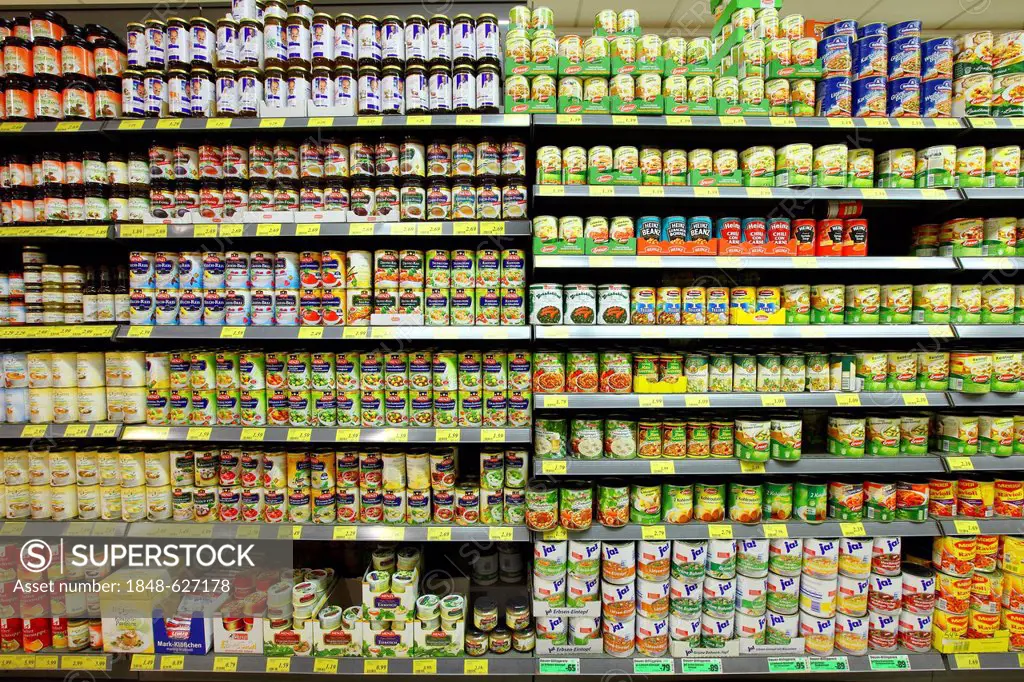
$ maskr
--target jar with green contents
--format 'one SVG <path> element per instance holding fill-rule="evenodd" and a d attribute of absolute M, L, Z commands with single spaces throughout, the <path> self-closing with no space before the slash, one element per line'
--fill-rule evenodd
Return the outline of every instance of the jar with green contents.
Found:
<path fill-rule="evenodd" d="M 722 420 L 724 421 L 712 421 L 709 426 L 710 454 L 712 458 L 721 459 L 725 459 L 732 458 L 735 453 L 735 422 Z"/>
<path fill-rule="evenodd" d="M 605 420 L 604 445 L 604 456 L 614 459 L 633 459 L 637 457 L 637 422 L 616 417 Z"/>
<path fill-rule="evenodd" d="M 794 353 L 789 354 L 783 354 L 781 362 L 781 374 L 780 391 L 786 393 L 801 393 L 805 391 L 806 387 L 807 373 L 806 360 L 804 354 Z"/>
<path fill-rule="evenodd" d="M 759 462 L 768 461 L 770 454 L 771 421 L 764 420 L 736 419 L 735 424 L 735 444 L 736 458 L 742 461 Z"/>
<path fill-rule="evenodd" d="M 652 525 L 660 522 L 662 509 L 661 488 L 658 484 L 643 483 L 630 485 L 630 523 L 645 525 Z"/>
<path fill-rule="evenodd" d="M 752 393 L 757 391 L 757 356 L 746 354 L 733 354 L 733 392 L 742 393 Z"/>
<path fill-rule="evenodd" d="M 534 418 L 534 430 L 535 452 L 538 459 L 564 459 L 567 455 L 567 444 L 566 440 L 567 430 L 566 419 L 554 419 Z"/>
<path fill-rule="evenodd" d="M 756 380 L 756 391 L 762 393 L 775 393 L 780 391 L 781 387 L 781 379 L 782 367 L 781 356 L 776 354 L 758 354 L 756 357 L 757 361 Z"/>
<path fill-rule="evenodd" d="M 926 415 L 905 415 L 900 417 L 900 454 L 907 455 L 926 455 L 929 450 L 929 436 L 930 418 Z"/>
<path fill-rule="evenodd" d="M 917 384 L 917 353 L 910 351 L 895 351 L 887 353 L 887 390 L 900 392 L 907 391 L 915 391 Z"/>
<path fill-rule="evenodd" d="M 733 362 L 731 354 L 712 353 L 709 357 L 709 391 L 713 393 L 729 393 L 733 391 Z"/>
<path fill-rule="evenodd" d="M 888 355 L 884 352 L 860 352 L 856 354 L 856 377 L 859 390 L 866 392 L 883 392 L 887 390 L 888 368 Z"/>
<path fill-rule="evenodd" d="M 800 459 L 802 452 L 802 420 L 795 416 L 778 417 L 771 420 L 770 443 L 770 459 L 786 461 L 796 461 Z"/>
<path fill-rule="evenodd" d="M 764 499 L 762 509 L 763 520 L 786 521 L 792 517 L 794 502 L 794 488 L 791 482 L 768 481 L 764 485 Z"/>
<path fill-rule="evenodd" d="M 866 420 L 867 454 L 878 456 L 898 456 L 900 449 L 900 417 L 870 416 Z"/>
<path fill-rule="evenodd" d="M 821 523 L 827 519 L 827 503 L 828 497 L 827 484 L 801 480 L 794 483 L 794 517 L 809 523 Z"/>
<path fill-rule="evenodd" d="M 587 416 L 581 416 L 570 421 L 568 446 L 570 455 L 575 458 L 592 460 L 602 458 L 603 444 L 604 424 L 603 420 Z"/>
<path fill-rule="evenodd" d="M 846 457 L 863 457 L 865 453 L 866 425 L 866 420 L 862 418 L 854 418 L 830 415 L 828 419 L 827 436 L 827 447 L 829 454 Z"/>

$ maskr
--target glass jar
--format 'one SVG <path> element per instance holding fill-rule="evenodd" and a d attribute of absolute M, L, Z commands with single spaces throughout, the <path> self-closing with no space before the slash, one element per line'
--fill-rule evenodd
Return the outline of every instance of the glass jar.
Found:
<path fill-rule="evenodd" d="M 191 44 L 190 65 L 194 67 L 203 67 L 212 69 L 216 61 L 216 42 L 217 28 L 213 22 L 203 17 L 192 17 L 190 21 Z"/>
<path fill-rule="evenodd" d="M 383 67 L 380 86 L 381 92 L 381 110 L 383 114 L 401 114 L 405 113 L 404 92 L 404 81 L 401 67 L 392 65 Z"/>
<path fill-rule="evenodd" d="M 120 80 L 114 77 L 105 76 L 98 79 L 95 91 L 95 112 L 96 118 L 105 120 L 121 118 L 123 114 L 121 85 Z"/>
<path fill-rule="evenodd" d="M 299 196 L 299 211 L 320 211 L 324 210 L 324 191 L 319 178 L 308 177 L 302 180 Z"/>
<path fill-rule="evenodd" d="M 287 39 L 285 31 L 286 20 L 280 17 L 272 16 L 266 16 L 264 23 L 263 31 L 264 37 L 264 66 L 282 69 L 287 65 L 288 59 Z"/>
<path fill-rule="evenodd" d="M 405 50 L 404 31 L 401 19 L 395 15 L 386 15 L 381 21 L 381 50 L 382 62 L 384 66 L 405 66 Z"/>
<path fill-rule="evenodd" d="M 255 19 L 241 19 L 239 32 L 239 62 L 242 68 L 259 69 L 264 57 L 264 39 L 261 22 Z"/>
<path fill-rule="evenodd" d="M 424 219 L 426 208 L 426 194 L 422 177 L 407 177 L 402 180 L 400 192 L 400 221 L 419 221 Z"/>
<path fill-rule="evenodd" d="M 375 210 L 374 215 L 381 218 L 392 220 L 398 220 L 400 215 L 400 201 L 399 192 L 396 187 L 394 178 L 389 177 L 383 177 L 378 179 L 374 194 L 374 204 Z"/>
<path fill-rule="evenodd" d="M 380 79 L 380 69 L 374 66 L 365 65 L 360 67 L 359 71 L 357 93 L 357 111 L 359 115 L 379 115 L 382 110 Z"/>
<path fill-rule="evenodd" d="M 406 67 L 405 82 L 405 110 L 407 115 L 424 114 L 429 112 L 429 92 L 426 68 L 422 65 L 410 65 Z"/>
<path fill-rule="evenodd" d="M 287 88 L 286 107 L 305 107 L 310 95 L 310 72 L 307 67 L 297 66 L 290 66 L 287 71 Z"/>
<path fill-rule="evenodd" d="M 428 220 L 451 220 L 452 204 L 452 192 L 447 180 L 439 178 L 436 178 L 431 180 L 426 197 L 426 214 Z"/>
<path fill-rule="evenodd" d="M 350 206 L 349 210 L 359 219 L 364 219 L 373 216 L 375 211 L 375 193 L 368 178 L 353 178 L 353 182 L 349 198 Z"/>
<path fill-rule="evenodd" d="M 317 13 L 313 15 L 311 26 L 311 58 L 314 67 L 327 67 L 328 69 L 334 65 L 334 51 L 335 47 L 334 30 L 335 20 L 327 13 Z"/>
<path fill-rule="evenodd" d="M 452 20 L 452 58 L 455 66 L 466 65 L 472 67 L 476 60 L 476 37 L 475 33 L 476 23 L 471 15 L 460 12 Z"/>
<path fill-rule="evenodd" d="M 477 17 L 475 30 L 476 36 L 476 62 L 478 66 L 489 65 L 497 68 L 500 64 L 501 49 L 500 44 L 500 32 L 498 19 L 494 14 L 484 13 Z"/>
<path fill-rule="evenodd" d="M 288 67 L 304 67 L 309 70 L 311 64 L 310 33 L 310 19 L 302 14 L 293 13 L 288 16 L 286 24 L 287 63 Z"/>
<path fill-rule="evenodd" d="M 360 67 L 367 66 L 380 66 L 382 59 L 381 30 L 377 17 L 370 15 L 363 15 L 358 20 L 356 28 L 358 63 Z"/>
<path fill-rule="evenodd" d="M 406 18 L 404 30 L 405 54 L 407 67 L 411 65 L 426 66 L 429 58 L 429 47 L 427 33 L 427 21 L 422 15 L 414 14 Z"/>
<path fill-rule="evenodd" d="M 334 32 L 335 42 L 334 50 L 335 60 L 335 65 L 355 67 L 357 57 L 357 39 L 356 18 L 350 13 L 340 13 L 335 18 Z"/>
<path fill-rule="evenodd" d="M 273 210 L 274 206 L 274 196 L 269 187 L 269 182 L 267 179 L 258 177 L 251 180 L 249 192 L 249 210 L 260 211 Z"/>
<path fill-rule="evenodd" d="M 61 73 L 66 77 L 77 75 L 91 78 L 95 77 L 94 57 L 91 44 L 79 35 L 68 34 L 61 42 Z"/>
<path fill-rule="evenodd" d="M 478 113 L 485 114 L 498 113 L 501 100 L 501 78 L 497 66 L 486 64 L 477 67 L 475 75 L 476 85 L 475 89 L 476 103 L 475 109 Z"/>
<path fill-rule="evenodd" d="M 59 41 L 46 37 L 36 37 L 33 41 L 32 51 L 33 69 L 36 76 L 43 75 L 62 76 L 61 45 Z"/>
<path fill-rule="evenodd" d="M 34 119 L 34 110 L 33 82 L 31 78 L 19 75 L 9 75 L 6 79 L 4 95 L 7 120 L 12 121 L 29 121 Z"/>
<path fill-rule="evenodd" d="M 298 210 L 299 206 L 299 194 L 296 181 L 291 179 L 279 180 L 275 181 L 274 200 L 275 210 L 279 211 Z"/>
<path fill-rule="evenodd" d="M 345 211 L 349 210 L 349 192 L 344 183 L 337 179 L 328 179 L 327 183 L 324 190 L 324 208 L 328 211 Z"/>
<path fill-rule="evenodd" d="M 224 192 L 224 213 L 225 217 L 230 217 L 234 215 L 248 210 L 249 202 L 249 193 L 245 185 L 240 179 L 234 178 L 226 181 Z"/>
<path fill-rule="evenodd" d="M 264 96 L 267 106 L 273 108 L 280 108 L 285 106 L 287 89 L 284 69 L 276 66 L 272 66 L 265 69 L 264 84 Z"/>
<path fill-rule="evenodd" d="M 451 68 L 445 65 L 435 65 L 430 68 L 428 79 L 428 108 L 433 113 L 443 113 L 452 111 L 452 79 Z"/>
<path fill-rule="evenodd" d="M 476 79 L 473 65 L 462 64 L 455 67 L 452 80 L 452 104 L 456 114 L 467 114 L 476 111 Z"/>
<path fill-rule="evenodd" d="M 428 62 L 431 66 L 442 65 L 450 67 L 452 59 L 452 34 L 451 21 L 445 15 L 435 14 L 429 20 L 427 29 L 428 41 Z"/>
<path fill-rule="evenodd" d="M 63 116 L 62 94 L 61 79 L 50 75 L 41 75 L 34 78 L 33 101 L 33 115 L 36 120 L 50 121 L 61 120 Z"/>
<path fill-rule="evenodd" d="M 127 219 L 128 213 L 128 188 L 124 185 L 110 187 L 108 203 L 109 217 L 110 221 L 123 221 Z"/>
<path fill-rule="evenodd" d="M 222 69 L 226 68 L 231 69 L 239 67 L 238 48 L 239 23 L 231 16 L 221 18 L 217 21 L 216 42 L 217 68 Z"/>

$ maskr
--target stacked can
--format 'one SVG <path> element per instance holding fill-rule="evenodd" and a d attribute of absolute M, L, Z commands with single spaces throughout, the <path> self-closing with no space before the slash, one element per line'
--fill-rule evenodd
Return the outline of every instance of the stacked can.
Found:
<path fill-rule="evenodd" d="M 853 46 L 857 37 L 855 21 L 838 21 L 824 28 L 818 46 L 818 58 L 822 60 L 823 78 L 818 81 L 816 91 L 815 115 L 827 117 L 850 117 L 856 104 L 853 92 L 852 78 L 854 74 Z M 882 94 L 884 112 L 884 99 L 885 93 L 883 87 Z M 878 99 L 877 92 L 875 96 L 877 103 Z"/>
<path fill-rule="evenodd" d="M 118 423 L 144 423 L 147 402 L 145 353 L 138 351 L 104 352 L 104 363 L 107 412 L 106 421 Z M 67 394 L 56 390 L 54 394 L 56 411 L 61 407 L 58 403 L 67 398 Z M 85 356 L 84 361 L 88 363 L 98 354 L 78 354 Z"/>
<path fill-rule="evenodd" d="M 994 44 L 992 31 L 976 31 L 956 36 L 954 50 L 952 115 L 960 117 L 991 116 L 994 81 L 993 70 Z"/>
<path fill-rule="evenodd" d="M 836 614 L 838 587 L 838 574 L 840 558 L 840 541 L 834 538 L 807 538 L 803 540 L 802 571 L 800 576 L 798 603 L 799 607 L 798 626 L 807 653 L 824 656 L 830 656 L 834 650 L 836 635 Z"/>
<path fill-rule="evenodd" d="M 922 117 L 940 117 L 953 115 L 954 71 L 954 39 L 947 37 L 924 40 L 920 42 L 920 59 L 921 77 L 920 108 Z"/>
<path fill-rule="evenodd" d="M 803 563 L 803 540 L 798 538 L 778 538 L 769 540 L 766 580 L 765 578 L 765 643 L 772 645 L 786 645 L 799 636 L 799 610 L 801 571 Z"/>

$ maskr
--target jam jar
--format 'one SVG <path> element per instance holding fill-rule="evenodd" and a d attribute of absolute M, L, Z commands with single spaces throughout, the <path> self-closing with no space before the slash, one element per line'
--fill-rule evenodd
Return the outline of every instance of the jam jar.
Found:
<path fill-rule="evenodd" d="M 120 80 L 114 77 L 105 76 L 98 79 L 95 90 L 95 113 L 97 119 L 116 119 L 121 118 L 123 113 L 122 102 L 122 96 Z"/>
<path fill-rule="evenodd" d="M 61 79 L 57 77 L 48 75 L 39 75 L 34 79 L 33 100 L 34 119 L 51 121 L 63 119 L 62 88 Z"/>
<path fill-rule="evenodd" d="M 429 50 L 426 19 L 420 15 L 411 15 L 405 19 L 404 35 L 406 66 L 415 65 L 426 66 L 429 58 Z"/>
<path fill-rule="evenodd" d="M 399 192 L 396 186 L 394 178 L 390 177 L 382 177 L 378 179 L 374 194 L 375 215 L 382 218 L 393 220 L 398 220 L 400 213 L 400 201 Z"/>
<path fill-rule="evenodd" d="M 370 15 L 363 15 L 358 20 L 356 29 L 358 62 L 359 66 L 380 66 L 382 59 L 381 30 L 377 17 Z"/>
<path fill-rule="evenodd" d="M 429 91 L 426 67 L 419 65 L 411 65 L 406 68 L 405 79 L 405 112 L 409 115 L 429 113 Z"/>
<path fill-rule="evenodd" d="M 69 77 L 74 75 L 83 76 L 91 78 L 95 77 L 95 69 L 92 45 L 81 36 L 69 34 L 61 42 L 61 70 L 64 75 Z"/>
<path fill-rule="evenodd" d="M 452 59 L 452 34 L 451 21 L 445 15 L 435 14 L 429 20 L 427 29 L 428 43 L 428 61 L 431 66 L 442 65 L 450 66 Z"/>
<path fill-rule="evenodd" d="M 359 218 L 364 219 L 374 215 L 375 208 L 374 206 L 375 192 L 368 179 L 364 178 L 353 178 L 353 182 L 350 194 L 350 211 Z"/>
<path fill-rule="evenodd" d="M 33 69 L 36 76 L 41 75 L 62 76 L 61 46 L 60 42 L 54 39 L 45 37 L 36 37 L 33 42 L 32 54 L 33 62 Z"/>
<path fill-rule="evenodd" d="M 453 62 L 456 67 L 463 65 L 472 67 L 476 60 L 476 37 L 475 33 L 476 23 L 471 15 L 460 12 L 452 20 L 452 54 Z"/>
<path fill-rule="evenodd" d="M 335 16 L 334 34 L 335 42 L 334 49 L 335 65 L 340 66 L 344 65 L 354 67 L 356 63 L 357 51 L 357 37 L 356 20 L 353 14 L 342 13 Z"/>
<path fill-rule="evenodd" d="M 401 19 L 395 15 L 386 15 L 381 21 L 381 50 L 382 62 L 384 66 L 405 66 L 405 45 L 403 25 Z"/>
<path fill-rule="evenodd" d="M 357 93 L 357 111 L 359 115 L 379 115 L 382 110 L 382 103 L 380 83 L 380 69 L 374 66 L 361 66 L 359 70 Z"/>

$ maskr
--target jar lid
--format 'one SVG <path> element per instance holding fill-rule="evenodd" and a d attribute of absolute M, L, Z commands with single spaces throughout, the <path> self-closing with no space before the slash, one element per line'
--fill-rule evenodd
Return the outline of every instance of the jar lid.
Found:
<path fill-rule="evenodd" d="M 154 27 L 158 27 L 162 28 L 166 27 L 165 22 L 159 19 L 148 19 L 145 21 L 145 25 L 147 28 Z"/>
<path fill-rule="evenodd" d="M 377 17 L 373 15 L 361 15 L 358 20 L 360 23 L 365 22 L 377 22 L 379 21 Z"/>

